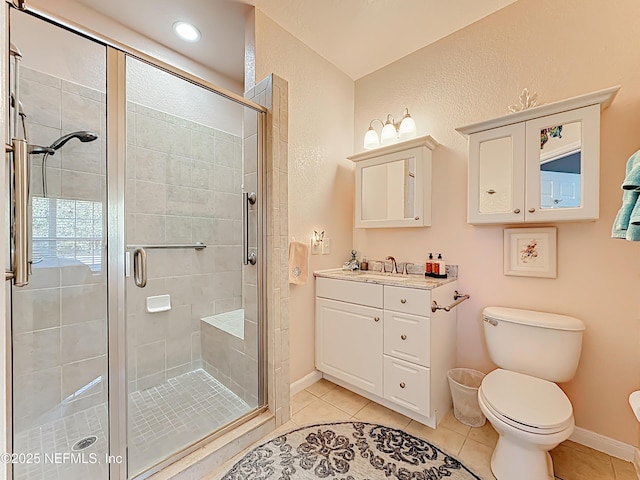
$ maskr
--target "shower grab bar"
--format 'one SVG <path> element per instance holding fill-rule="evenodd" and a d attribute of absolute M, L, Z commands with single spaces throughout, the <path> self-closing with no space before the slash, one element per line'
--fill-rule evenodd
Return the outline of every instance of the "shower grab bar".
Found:
<path fill-rule="evenodd" d="M 19 106 L 20 96 L 20 66 L 22 58 L 22 55 L 19 49 L 12 43 L 10 43 L 10 56 L 13 56 L 14 60 L 13 83 L 14 110 L 13 113 L 13 138 L 18 138 L 20 110 Z"/>
<path fill-rule="evenodd" d="M 12 269 L 14 285 L 20 287 L 28 285 L 29 265 L 29 231 L 28 218 L 29 196 L 29 176 L 28 153 L 28 146 L 26 140 L 13 138 L 13 153 L 14 207 L 13 230 L 13 248 Z M 6 273 L 4 278 L 8 279 Z"/>
<path fill-rule="evenodd" d="M 450 310 L 464 301 L 470 298 L 470 295 L 466 294 L 460 294 L 456 289 L 453 296 L 455 301 L 448 306 L 444 307 L 437 304 L 437 301 L 434 300 L 432 303 L 431 310 L 432 312 L 436 312 L 438 310 L 444 310 L 447 312 L 452 311 Z"/>
<path fill-rule="evenodd" d="M 248 193 L 243 191 L 242 225 L 242 240 L 243 246 L 242 250 L 243 254 L 243 264 L 246 265 L 250 264 L 255 266 L 256 262 L 256 254 L 252 252 L 249 253 L 249 217 L 248 213 L 249 205 L 254 205 L 257 200 L 257 196 L 255 192 Z"/>
<path fill-rule="evenodd" d="M 134 279 L 135 285 L 141 288 L 145 287 L 147 283 L 147 256 L 144 248 L 136 248 L 133 253 L 133 261 Z"/>
<path fill-rule="evenodd" d="M 202 242 L 197 242 L 193 244 L 173 244 L 163 245 L 159 244 L 149 245 L 127 245 L 127 249 L 182 249 L 192 249 L 201 250 L 207 248 L 207 245 Z"/>

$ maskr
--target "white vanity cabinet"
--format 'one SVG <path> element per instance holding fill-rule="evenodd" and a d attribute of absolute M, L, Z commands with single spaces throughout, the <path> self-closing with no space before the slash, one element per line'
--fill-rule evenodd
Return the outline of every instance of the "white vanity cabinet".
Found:
<path fill-rule="evenodd" d="M 328 348 L 321 348 L 317 353 L 317 363 L 323 366 L 323 371 L 341 378 L 366 391 L 379 395 L 383 395 L 382 372 L 382 358 L 380 354 L 383 344 L 383 327 L 382 318 L 383 314 L 381 310 L 344 302 L 338 302 L 330 299 L 318 298 L 316 304 L 316 314 L 318 343 Z"/>
<path fill-rule="evenodd" d="M 431 306 L 434 300 L 440 305 L 452 304 L 456 281 L 451 281 L 432 289 L 373 283 L 321 277 L 316 277 L 316 367 L 329 380 L 434 428 L 451 406 L 450 392 L 446 376 L 446 371 L 455 366 L 456 348 L 456 309 L 449 312 L 440 309 L 432 313 Z"/>
<path fill-rule="evenodd" d="M 459 132 L 469 137 L 468 220 L 469 224 L 543 222 L 593 220 L 599 217 L 600 112 L 610 104 L 620 87 L 614 87 L 594 93 L 521 111 L 495 119 L 457 128 Z"/>
<path fill-rule="evenodd" d="M 384 370 L 384 398 L 425 417 L 430 416 L 430 390 L 423 387 L 430 385 L 431 345 L 431 291 L 384 285 L 384 340 L 383 344 Z"/>

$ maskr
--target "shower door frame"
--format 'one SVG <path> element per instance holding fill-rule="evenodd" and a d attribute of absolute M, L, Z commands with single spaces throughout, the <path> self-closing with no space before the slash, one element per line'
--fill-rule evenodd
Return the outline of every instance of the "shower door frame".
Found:
<path fill-rule="evenodd" d="M 137 50 L 84 27 L 18 1 L 5 0 L 5 7 L 0 17 L 8 33 L 10 8 L 16 8 L 47 22 L 106 46 L 107 140 L 106 168 L 107 182 L 107 293 L 109 451 L 109 456 L 122 456 L 123 462 L 109 464 L 109 480 L 127 480 L 127 420 L 126 314 L 125 283 L 125 227 L 126 105 L 126 57 L 130 56 L 252 110 L 257 112 L 257 196 L 257 267 L 258 369 L 258 407 L 225 427 L 203 438 L 134 478 L 142 480 L 240 425 L 268 410 L 267 381 L 266 275 L 267 268 L 266 247 L 266 131 L 267 108 Z M 4 413 L 5 429 L 3 441 L 7 452 L 13 452 L 12 384 L 13 380 L 11 318 L 5 318 L 6 340 L 1 347 L 5 352 Z M 0 90 L 4 98 L 8 98 L 8 43 L 6 34 L 1 44 L 4 57 L 0 63 L 0 70 L 5 72 L 5 81 Z M 10 464 L 6 462 L 4 472 L 7 479 L 12 478 L 13 474 Z M 0 178 L 6 182 L 7 169 L 1 168 Z M 7 107 L 2 121 L 7 121 L 9 108 Z M 10 248 L 1 241 L 0 250 Z M 5 284 L 5 292 L 11 292 L 11 287 Z M 5 126 L 5 139 L 8 126 L 8 122 Z"/>

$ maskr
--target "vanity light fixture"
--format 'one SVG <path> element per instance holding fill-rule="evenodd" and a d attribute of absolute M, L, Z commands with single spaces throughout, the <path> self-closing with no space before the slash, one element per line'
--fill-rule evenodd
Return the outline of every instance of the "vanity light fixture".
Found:
<path fill-rule="evenodd" d="M 178 21 L 173 24 L 173 29 L 177 36 L 184 40 L 191 42 L 196 42 L 201 39 L 201 34 L 197 27 L 187 22 L 182 21 Z"/>
<path fill-rule="evenodd" d="M 405 114 L 401 122 L 396 123 L 392 115 L 388 113 L 386 123 L 379 119 L 373 119 L 370 124 L 364 138 L 364 148 L 368 150 L 379 147 L 381 145 L 388 145 L 396 142 L 399 140 L 404 140 L 415 137 L 416 133 L 416 125 L 407 108 Z M 380 122 L 383 126 L 380 137 L 373 127 L 375 121 Z"/>

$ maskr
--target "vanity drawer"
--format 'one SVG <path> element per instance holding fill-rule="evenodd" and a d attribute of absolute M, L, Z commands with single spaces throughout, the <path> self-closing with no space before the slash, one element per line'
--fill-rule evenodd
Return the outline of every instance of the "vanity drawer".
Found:
<path fill-rule="evenodd" d="M 430 318 L 385 310 L 384 315 L 384 354 L 388 355 L 424 366 L 429 366 L 430 350 Z"/>
<path fill-rule="evenodd" d="M 425 416 L 430 416 L 430 369 L 384 355 L 384 398 Z"/>
<path fill-rule="evenodd" d="M 430 290 L 415 289 L 403 287 L 388 286 L 384 285 L 384 309 L 389 310 L 417 315 L 430 316 L 431 292 Z"/>
<path fill-rule="evenodd" d="M 375 284 L 353 281 L 333 279 L 318 277 L 316 279 L 316 296 L 336 300 L 377 308 L 383 308 L 383 286 L 379 284 Z"/>

